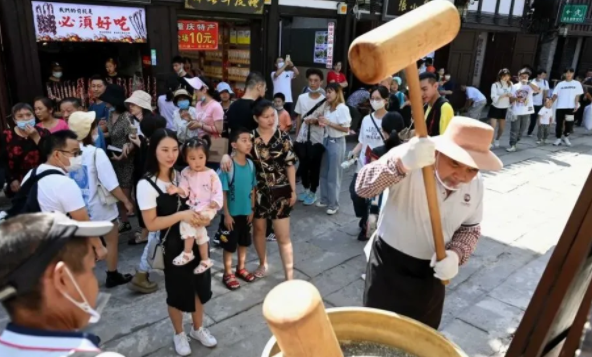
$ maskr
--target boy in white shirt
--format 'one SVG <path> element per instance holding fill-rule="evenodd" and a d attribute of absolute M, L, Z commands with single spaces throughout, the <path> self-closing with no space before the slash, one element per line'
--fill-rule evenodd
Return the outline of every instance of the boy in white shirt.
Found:
<path fill-rule="evenodd" d="M 513 85 L 512 90 L 512 95 L 511 99 L 512 105 L 512 119 L 510 135 L 510 146 L 505 150 L 511 152 L 515 152 L 517 149 L 516 145 L 520 140 L 527 128 L 532 114 L 534 113 L 533 94 L 539 92 L 538 86 L 532 82 L 529 82 L 529 78 L 531 73 L 526 67 L 518 72 L 519 82 Z"/>
<path fill-rule="evenodd" d="M 571 142 L 569 140 L 569 134 L 573 131 L 574 117 L 578 109 L 580 96 L 584 93 L 583 88 L 580 82 L 573 80 L 574 72 L 574 68 L 569 68 L 564 71 L 565 80 L 557 84 L 553 92 L 553 99 L 556 103 L 556 141 L 552 144 L 555 146 L 561 145 L 563 141 L 567 146 L 571 146 Z"/>
<path fill-rule="evenodd" d="M 538 145 L 542 144 L 546 144 L 547 136 L 548 138 L 550 124 L 553 123 L 553 111 L 552 106 L 553 102 L 550 98 L 546 98 L 544 107 L 542 107 L 538 113 L 538 141 L 536 142 Z"/>

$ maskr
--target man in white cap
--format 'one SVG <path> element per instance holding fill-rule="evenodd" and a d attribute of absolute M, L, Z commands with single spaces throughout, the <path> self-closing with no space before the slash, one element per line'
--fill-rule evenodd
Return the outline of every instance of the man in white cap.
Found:
<path fill-rule="evenodd" d="M 388 194 L 379 219 L 376 237 L 372 245 L 366 273 L 364 306 L 392 311 L 415 319 L 437 329 L 441 321 L 445 290 L 441 280 L 448 280 L 456 276 L 460 265 L 466 263 L 475 248 L 481 233 L 480 225 L 483 213 L 484 182 L 478 171 L 483 170 L 496 171 L 502 169 L 502 163 L 488 148 L 494 133 L 490 126 L 470 118 L 454 117 L 444 134 L 433 138 L 414 138 L 407 143 L 393 149 L 377 161 L 365 166 L 358 174 L 356 189 L 358 195 L 369 198 L 377 195 L 388 188 Z M 437 262 L 422 171 L 422 167 L 434 165 L 444 238 L 446 246 L 446 258 Z"/>

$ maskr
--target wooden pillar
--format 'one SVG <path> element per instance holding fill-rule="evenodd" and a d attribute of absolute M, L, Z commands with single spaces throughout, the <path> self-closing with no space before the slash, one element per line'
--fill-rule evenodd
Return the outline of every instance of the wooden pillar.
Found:
<path fill-rule="evenodd" d="M 265 7 L 265 12 L 264 23 L 266 23 L 266 35 L 263 50 L 265 60 L 264 62 L 262 74 L 266 80 L 268 88 L 273 88 L 273 85 L 270 74 L 275 68 L 275 63 L 276 59 L 279 55 L 279 43 L 280 25 L 279 4 L 279 0 L 272 0 L 272 4 Z M 267 96 L 272 99 L 272 90 L 268 90 Z M 257 54 L 252 52 L 251 57 Z"/>
<path fill-rule="evenodd" d="M 157 63 L 155 67 L 153 64 L 153 75 L 157 78 L 158 94 L 164 93 L 167 80 L 173 73 L 171 61 L 174 56 L 178 55 L 177 11 L 175 7 L 171 6 L 148 6 L 146 9 L 146 18 L 148 34 L 148 41 L 151 51 L 156 51 L 156 57 Z"/>

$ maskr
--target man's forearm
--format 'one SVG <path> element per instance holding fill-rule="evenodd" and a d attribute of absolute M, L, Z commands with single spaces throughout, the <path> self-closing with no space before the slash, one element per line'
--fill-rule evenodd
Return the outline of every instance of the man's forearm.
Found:
<path fill-rule="evenodd" d="M 458 254 L 459 258 L 459 265 L 465 264 L 474 251 L 477 245 L 478 240 L 481 235 L 481 229 L 480 224 L 472 226 L 461 226 L 453 235 L 450 242 L 446 245 L 446 249 L 452 250 Z"/>
<path fill-rule="evenodd" d="M 389 159 L 375 161 L 363 167 L 358 174 L 356 182 L 356 192 L 360 197 L 367 198 L 371 198 L 376 196 L 392 185 L 397 183 L 407 176 L 399 159 L 394 157 L 387 158 Z"/>

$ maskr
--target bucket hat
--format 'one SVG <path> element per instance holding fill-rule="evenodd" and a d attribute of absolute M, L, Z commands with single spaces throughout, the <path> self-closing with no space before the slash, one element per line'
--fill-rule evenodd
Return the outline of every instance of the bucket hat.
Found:
<path fill-rule="evenodd" d="M 180 97 L 185 97 L 191 101 L 192 99 L 192 97 L 187 90 L 183 89 L 178 89 L 174 94 L 173 102 L 176 106 L 178 100 L 182 98 Z"/>
<path fill-rule="evenodd" d="M 96 117 L 96 112 L 92 111 L 88 112 L 77 111 L 72 113 L 69 118 L 68 123 L 69 128 L 77 135 L 78 140 L 82 140 L 87 137 L 91 129 L 93 123 Z"/>
<path fill-rule="evenodd" d="M 125 100 L 126 105 L 127 104 L 134 104 L 140 107 L 149 111 L 152 111 L 152 97 L 147 92 L 140 90 L 135 90 L 129 98 Z"/>

